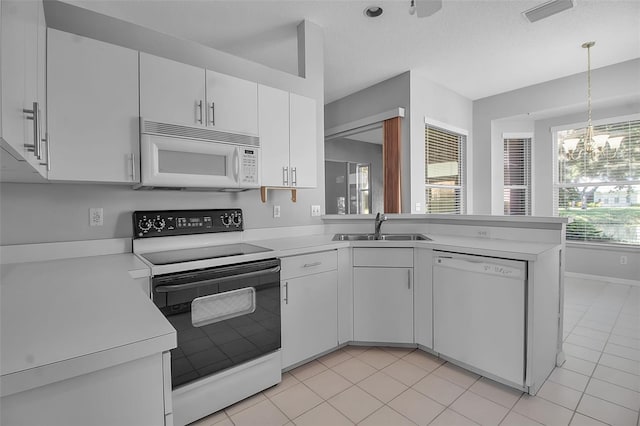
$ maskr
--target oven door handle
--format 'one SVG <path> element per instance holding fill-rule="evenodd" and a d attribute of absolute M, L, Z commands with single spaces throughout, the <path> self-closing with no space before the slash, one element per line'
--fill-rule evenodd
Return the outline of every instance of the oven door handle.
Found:
<path fill-rule="evenodd" d="M 232 280 L 249 278 L 279 272 L 281 269 L 280 265 L 270 269 L 269 269 L 233 275 L 217 278 L 198 281 L 181 284 L 163 285 L 155 287 L 154 292 L 167 293 L 180 291 L 200 287 L 207 285 L 215 284 L 230 281 Z"/>

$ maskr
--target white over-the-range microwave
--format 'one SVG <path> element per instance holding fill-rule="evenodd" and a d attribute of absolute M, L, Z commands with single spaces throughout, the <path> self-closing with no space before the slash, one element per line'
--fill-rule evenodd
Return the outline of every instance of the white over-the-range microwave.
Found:
<path fill-rule="evenodd" d="M 260 187 L 260 142 L 258 136 L 227 132 L 213 129 L 152 121 L 140 118 L 140 183 L 133 188 L 140 189 L 177 189 L 238 191 Z"/>

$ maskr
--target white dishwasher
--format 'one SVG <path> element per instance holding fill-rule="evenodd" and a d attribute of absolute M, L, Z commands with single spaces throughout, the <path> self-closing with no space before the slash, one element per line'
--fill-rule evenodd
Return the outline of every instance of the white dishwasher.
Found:
<path fill-rule="evenodd" d="M 434 350 L 445 357 L 486 373 L 491 378 L 509 382 L 520 387 L 524 386 L 526 343 L 526 262 L 456 253 L 434 251 L 433 278 L 434 332 Z"/>

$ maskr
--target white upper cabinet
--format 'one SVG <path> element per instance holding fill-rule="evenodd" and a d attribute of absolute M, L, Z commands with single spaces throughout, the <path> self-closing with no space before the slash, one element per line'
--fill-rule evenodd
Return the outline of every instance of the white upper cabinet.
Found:
<path fill-rule="evenodd" d="M 291 187 L 317 187 L 316 122 L 316 105 L 315 100 L 281 90 L 259 85 L 258 94 L 259 104 L 259 129 L 262 151 L 262 186 Z"/>
<path fill-rule="evenodd" d="M 46 27 L 42 2 L 3 0 L 0 5 L 1 33 L 1 56 L 2 116 L 0 132 L 2 137 L 2 148 L 19 161 L 25 161 L 30 164 L 31 172 L 44 176 L 46 175 L 46 148 L 42 140 L 45 136 L 46 129 L 44 84 L 45 78 L 45 61 Z M 5 172 L 2 180 L 13 180 L 10 175 L 5 179 Z"/>
<path fill-rule="evenodd" d="M 146 120 L 189 125 L 204 125 L 206 116 L 205 71 L 204 69 L 140 52 L 140 116 Z"/>
<path fill-rule="evenodd" d="M 317 145 L 316 140 L 316 100 L 291 93 L 290 98 L 289 114 L 290 118 L 290 146 L 289 151 L 290 155 L 291 185 L 299 187 L 317 187 L 317 160 L 316 149 Z"/>
<path fill-rule="evenodd" d="M 265 86 L 259 85 L 258 91 L 259 109 L 259 132 L 261 145 L 262 163 L 261 168 L 262 174 L 261 181 L 263 186 L 287 186 L 286 177 L 289 159 L 289 92 Z"/>
<path fill-rule="evenodd" d="M 49 28 L 48 45 L 48 78 L 50 167 L 49 180 L 131 183 L 139 181 L 138 51 L 55 30 Z"/>
<path fill-rule="evenodd" d="M 145 119 L 155 121 L 188 125 L 204 126 L 229 132 L 258 135 L 257 83 L 248 81 L 141 52 L 140 57 L 140 115 Z"/>
<path fill-rule="evenodd" d="M 206 97 L 207 115 L 206 119 L 207 125 L 225 131 L 236 132 L 253 135 L 258 135 L 258 83 L 248 81 L 211 71 L 206 69 Z"/>

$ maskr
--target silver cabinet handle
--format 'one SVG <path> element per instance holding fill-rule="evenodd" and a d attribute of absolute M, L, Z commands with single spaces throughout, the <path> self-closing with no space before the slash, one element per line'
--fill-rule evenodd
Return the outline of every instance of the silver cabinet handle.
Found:
<path fill-rule="evenodd" d="M 196 107 L 198 111 L 196 114 L 196 122 L 200 124 L 203 124 L 203 102 L 204 101 L 200 100 L 196 103 Z"/>
<path fill-rule="evenodd" d="M 322 262 L 312 262 L 314 263 L 304 264 L 303 267 L 305 268 L 318 266 L 322 264 Z"/>
<path fill-rule="evenodd" d="M 409 268 L 407 271 L 408 285 L 408 289 L 411 289 L 411 271 Z"/>
<path fill-rule="evenodd" d="M 135 155 L 133 152 L 130 156 L 131 164 L 131 175 L 132 181 L 136 182 L 136 174 L 135 159 Z"/>
<path fill-rule="evenodd" d="M 285 287 L 285 295 L 284 300 L 285 304 L 288 304 L 289 299 L 288 292 L 288 282 L 285 282 L 284 289 Z"/>
<path fill-rule="evenodd" d="M 34 107 L 37 113 L 36 117 L 37 119 L 37 133 L 36 138 L 37 136 L 37 151 L 36 156 L 38 160 L 42 160 L 42 148 L 41 144 L 42 138 L 42 121 L 41 110 L 40 110 L 38 102 L 34 102 Z"/>
<path fill-rule="evenodd" d="M 45 137 L 45 138 L 42 139 L 42 142 L 45 142 L 46 146 L 46 162 L 44 163 L 40 163 L 40 165 L 46 165 L 46 169 L 47 171 L 51 171 L 51 165 L 50 167 L 51 162 L 50 155 L 50 148 L 49 137 L 47 133 Z"/>
<path fill-rule="evenodd" d="M 211 126 L 215 126 L 215 103 L 213 102 L 211 102 L 211 104 L 209 108 L 211 112 L 211 117 L 210 124 Z"/>
<path fill-rule="evenodd" d="M 23 113 L 32 115 L 26 119 L 33 120 L 33 138 L 34 142 L 33 145 L 29 144 L 23 145 L 29 150 L 27 151 L 33 152 L 37 159 L 41 159 L 40 146 L 40 142 L 41 138 L 40 134 L 39 113 L 39 107 L 38 102 L 33 102 L 31 110 L 23 109 Z"/>
<path fill-rule="evenodd" d="M 292 167 L 291 170 L 291 186 L 297 186 L 297 171 L 296 167 Z"/>
<path fill-rule="evenodd" d="M 288 167 L 283 167 L 283 185 L 285 186 L 289 186 Z"/>

